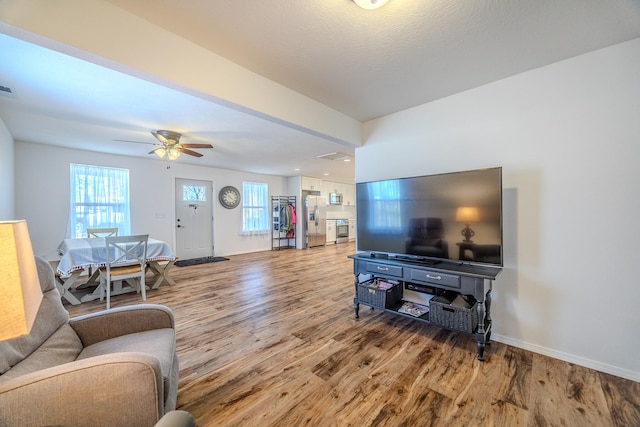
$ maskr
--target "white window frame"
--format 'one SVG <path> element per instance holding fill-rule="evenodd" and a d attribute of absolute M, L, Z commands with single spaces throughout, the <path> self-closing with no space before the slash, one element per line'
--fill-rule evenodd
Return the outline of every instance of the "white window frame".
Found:
<path fill-rule="evenodd" d="M 269 207 L 268 184 L 255 182 L 242 182 L 242 228 L 241 233 L 245 235 L 260 234 L 268 234 L 270 231 L 269 217 L 270 213 Z"/>
<path fill-rule="evenodd" d="M 124 169 L 71 163 L 70 168 L 70 199 L 69 222 L 67 232 L 67 237 L 74 238 L 80 238 L 87 237 L 86 228 L 117 228 L 120 235 L 131 235 L 130 218 L 129 169 Z"/>

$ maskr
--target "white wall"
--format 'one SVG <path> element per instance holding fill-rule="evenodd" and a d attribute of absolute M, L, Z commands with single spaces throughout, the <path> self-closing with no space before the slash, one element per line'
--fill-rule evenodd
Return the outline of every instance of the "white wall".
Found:
<path fill-rule="evenodd" d="M 8 220 L 19 219 L 14 216 L 15 199 L 14 198 L 14 141 L 1 117 L 0 120 L 0 220 Z"/>
<path fill-rule="evenodd" d="M 505 267 L 495 284 L 493 294 L 494 339 L 640 382 L 640 315 L 640 249 L 637 230 L 640 205 L 640 38 L 629 42 L 590 53 L 379 119 L 365 124 L 365 146 L 356 150 L 356 179 L 362 181 L 497 166 L 503 166 L 504 207 Z"/>
<path fill-rule="evenodd" d="M 130 193 L 132 233 L 148 233 L 151 237 L 166 241 L 175 248 L 175 206 L 174 184 L 176 178 L 207 180 L 213 182 L 214 254 L 220 256 L 266 250 L 271 250 L 270 235 L 241 236 L 241 209 L 226 210 L 217 201 L 217 191 L 225 185 L 233 185 L 240 189 L 243 181 L 263 182 L 268 184 L 270 194 L 287 194 L 287 181 L 284 177 L 243 173 L 229 170 L 195 166 L 172 161 L 170 170 L 166 168 L 167 161 L 112 155 L 23 142 L 15 142 L 15 163 L 16 213 L 18 217 L 27 219 L 34 252 L 49 259 L 57 259 L 56 248 L 66 234 L 69 206 L 69 163 L 77 163 L 126 168 L 130 170 Z"/>

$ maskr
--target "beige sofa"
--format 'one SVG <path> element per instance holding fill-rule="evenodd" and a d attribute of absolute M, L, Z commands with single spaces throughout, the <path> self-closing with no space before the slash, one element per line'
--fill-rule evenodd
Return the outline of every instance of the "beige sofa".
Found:
<path fill-rule="evenodd" d="M 152 426 L 176 407 L 178 379 L 178 363 L 173 314 L 166 306 L 143 304 L 97 312 L 70 319 L 55 285 L 54 273 L 48 261 L 35 257 L 44 296 L 34 326 L 28 335 L 0 343 L 0 426 L 28 426 L 55 425 L 82 426 Z"/>

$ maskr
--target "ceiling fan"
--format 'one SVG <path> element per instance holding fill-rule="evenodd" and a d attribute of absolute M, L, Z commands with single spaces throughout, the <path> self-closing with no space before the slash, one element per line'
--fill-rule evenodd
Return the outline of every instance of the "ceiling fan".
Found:
<path fill-rule="evenodd" d="M 204 155 L 190 149 L 193 148 L 201 148 L 199 149 L 213 148 L 213 146 L 209 144 L 181 144 L 180 141 L 181 134 L 177 132 L 166 130 L 151 131 L 151 134 L 162 144 L 153 144 L 159 146 L 148 153 L 150 154 L 154 154 L 163 159 L 166 155 L 169 160 L 176 160 L 182 153 L 197 157 L 201 157 Z"/>

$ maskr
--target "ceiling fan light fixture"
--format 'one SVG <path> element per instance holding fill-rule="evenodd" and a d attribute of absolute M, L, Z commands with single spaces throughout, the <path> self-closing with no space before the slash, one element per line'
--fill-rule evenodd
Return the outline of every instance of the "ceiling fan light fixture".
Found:
<path fill-rule="evenodd" d="M 168 130 L 159 130 L 155 132 L 150 132 L 162 143 L 171 145 L 179 143 L 181 135 L 180 133 Z"/>
<path fill-rule="evenodd" d="M 152 151 L 160 158 L 164 158 L 165 155 L 167 151 L 164 147 L 161 147 L 154 150 Z"/>
<path fill-rule="evenodd" d="M 171 147 L 168 151 L 168 159 L 171 160 L 175 160 L 179 158 L 181 154 L 180 150 L 179 149 L 175 147 Z"/>
<path fill-rule="evenodd" d="M 389 0 L 353 0 L 358 6 L 364 9 L 371 10 L 379 8 L 386 4 Z"/>
<path fill-rule="evenodd" d="M 183 154 L 196 157 L 202 157 L 202 154 L 190 149 L 195 148 L 210 149 L 214 147 L 210 144 L 200 143 L 180 143 L 181 134 L 177 132 L 166 130 L 159 130 L 157 131 L 151 131 L 151 133 L 161 144 L 154 144 L 157 148 L 151 150 L 148 154 L 154 153 L 161 158 L 167 157 L 170 160 L 176 160 Z"/>

